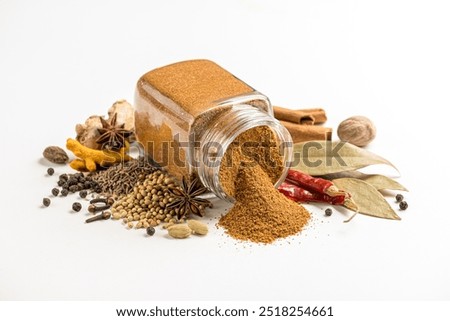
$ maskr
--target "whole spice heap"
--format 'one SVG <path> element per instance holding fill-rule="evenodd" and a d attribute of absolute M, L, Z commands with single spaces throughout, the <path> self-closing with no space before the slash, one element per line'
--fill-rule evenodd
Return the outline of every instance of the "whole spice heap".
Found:
<path fill-rule="evenodd" d="M 60 175 L 57 184 L 61 189 L 60 191 L 56 188 L 52 189 L 52 194 L 56 196 L 60 192 L 62 196 L 66 196 L 70 193 L 74 193 L 78 192 L 87 191 L 98 193 L 102 192 L 101 191 L 101 187 L 98 182 L 92 179 L 92 177 L 86 176 L 82 173 L 77 173 L 73 174 L 64 174 Z"/>
<path fill-rule="evenodd" d="M 278 239 L 299 233 L 307 223 L 310 217 L 309 212 L 303 207 L 288 199 L 274 188 L 274 184 L 281 174 L 283 168 L 274 137 L 269 128 L 265 127 L 256 127 L 240 135 L 235 142 L 238 146 L 227 150 L 224 157 L 233 160 L 231 166 L 223 161 L 220 170 L 220 181 L 225 191 L 234 196 L 236 201 L 232 209 L 220 219 L 219 225 L 225 228 L 228 234 L 236 239 L 264 243 L 270 243 Z M 253 152 L 246 151 L 243 142 L 247 147 L 249 142 L 260 142 L 253 146 Z"/>
<path fill-rule="evenodd" d="M 151 226 L 155 226 L 163 222 L 169 222 L 173 223 L 177 221 L 177 214 L 175 209 L 168 208 L 168 205 L 176 199 L 169 191 L 170 188 L 176 188 L 175 181 L 164 172 L 158 170 L 148 175 L 142 182 L 138 182 L 131 193 L 124 196 L 113 204 L 111 210 L 113 219 L 122 219 L 125 224 L 130 228 L 147 228 Z"/>
<path fill-rule="evenodd" d="M 125 163 L 116 164 L 103 171 L 94 172 L 91 176 L 99 185 L 103 194 L 113 196 L 120 197 L 128 194 L 132 192 L 134 187 L 139 181 L 143 181 L 147 176 L 157 169 L 148 162 L 147 158 L 141 157 L 140 158 L 131 160 Z"/>

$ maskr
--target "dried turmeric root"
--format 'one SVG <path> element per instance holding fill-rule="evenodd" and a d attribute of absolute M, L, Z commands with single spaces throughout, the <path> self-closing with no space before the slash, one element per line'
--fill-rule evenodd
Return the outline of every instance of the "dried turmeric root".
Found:
<path fill-rule="evenodd" d="M 116 163 L 124 161 L 128 161 L 132 159 L 127 153 L 129 149 L 129 145 L 126 141 L 126 145 L 118 151 L 101 150 L 97 150 L 86 147 L 76 140 L 69 138 L 67 141 L 66 146 L 78 159 L 73 160 L 70 164 L 72 168 L 78 171 L 88 171 L 92 172 L 97 170 L 97 166 L 106 167 L 110 166 Z"/>

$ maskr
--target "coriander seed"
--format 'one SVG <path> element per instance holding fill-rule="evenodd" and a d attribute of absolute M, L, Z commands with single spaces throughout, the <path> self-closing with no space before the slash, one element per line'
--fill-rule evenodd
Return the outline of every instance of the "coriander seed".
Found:
<path fill-rule="evenodd" d="M 399 202 L 403 201 L 404 197 L 402 194 L 397 194 L 396 197 L 395 196 L 397 202 Z"/>
<path fill-rule="evenodd" d="M 73 202 L 72 208 L 75 212 L 79 212 L 82 208 L 82 206 L 79 202 L 75 202 L 74 204 Z"/>
<path fill-rule="evenodd" d="M 408 203 L 405 201 L 401 201 L 399 205 L 401 211 L 402 210 L 406 210 L 408 207 Z"/>
<path fill-rule="evenodd" d="M 331 216 L 333 212 L 331 208 L 327 208 L 325 211 L 325 215 L 327 216 Z"/>
<path fill-rule="evenodd" d="M 58 188 L 53 188 L 51 192 L 53 194 L 51 195 L 58 196 L 59 192 L 60 192 Z"/>
<path fill-rule="evenodd" d="M 46 208 L 47 207 L 51 204 L 51 200 L 48 198 L 43 198 L 43 204 Z"/>
<path fill-rule="evenodd" d="M 47 174 L 51 176 L 53 175 L 55 171 L 54 170 L 54 169 L 50 167 L 50 168 L 47 169 Z"/>

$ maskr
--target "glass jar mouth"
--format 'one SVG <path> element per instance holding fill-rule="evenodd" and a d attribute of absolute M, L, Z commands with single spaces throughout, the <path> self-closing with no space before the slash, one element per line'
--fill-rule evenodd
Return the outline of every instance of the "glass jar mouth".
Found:
<path fill-rule="evenodd" d="M 273 185 L 276 189 L 286 178 L 293 155 L 293 145 L 291 136 L 285 127 L 277 120 L 268 114 L 255 107 L 244 104 L 232 106 L 233 114 L 238 115 L 233 121 L 228 122 L 225 118 L 219 123 L 208 133 L 200 140 L 200 150 L 202 150 L 202 161 L 204 165 L 200 167 L 200 178 L 203 184 L 217 196 L 232 203 L 235 203 L 235 198 L 226 193 L 220 180 L 220 172 L 222 160 L 230 146 L 239 135 L 253 128 L 265 126 L 269 127 L 275 135 L 283 166 L 282 172 L 278 179 Z M 208 171 L 208 175 L 201 175 Z"/>

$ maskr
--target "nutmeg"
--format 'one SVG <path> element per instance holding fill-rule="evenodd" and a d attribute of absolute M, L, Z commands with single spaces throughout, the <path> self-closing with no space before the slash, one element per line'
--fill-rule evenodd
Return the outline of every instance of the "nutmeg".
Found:
<path fill-rule="evenodd" d="M 374 125 L 371 120 L 366 117 L 362 116 L 353 116 L 341 122 L 337 130 L 337 134 L 340 139 L 360 147 L 363 147 L 370 143 L 374 139 L 376 135 L 376 129 Z"/>

